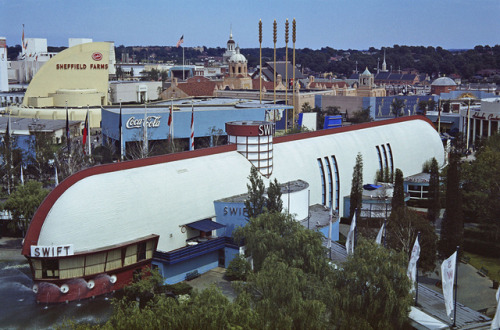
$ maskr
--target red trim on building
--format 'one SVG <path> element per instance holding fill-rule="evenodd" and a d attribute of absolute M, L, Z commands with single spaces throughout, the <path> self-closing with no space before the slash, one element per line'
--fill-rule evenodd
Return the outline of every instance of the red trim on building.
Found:
<path fill-rule="evenodd" d="M 22 254 L 29 257 L 31 245 L 36 245 L 38 241 L 40 232 L 46 217 L 58 198 L 68 189 L 77 182 L 91 176 L 101 174 L 153 165 L 216 154 L 228 152 L 236 150 L 236 145 L 232 144 L 222 146 L 195 150 L 135 160 L 95 166 L 76 173 L 63 180 L 54 190 L 52 190 L 41 204 L 34 215 L 25 237 L 22 249 Z"/>
<path fill-rule="evenodd" d="M 57 199 L 70 187 L 77 182 L 91 176 L 101 174 L 141 167 L 176 161 L 222 153 L 236 151 L 236 144 L 215 147 L 159 156 L 124 162 L 102 165 L 89 168 L 76 173 L 63 181 L 52 191 L 49 194 L 38 208 L 32 220 L 25 238 L 22 250 L 22 255 L 29 256 L 30 252 L 30 247 L 37 244 L 40 232 L 47 215 Z M 375 127 L 413 120 L 422 120 L 428 122 L 431 126 L 435 128 L 434 124 L 427 118 L 423 116 L 406 116 L 403 117 L 348 126 L 298 134 L 289 135 L 275 138 L 273 143 L 280 143 L 327 135 L 336 134 L 367 128 Z"/>
<path fill-rule="evenodd" d="M 422 120 L 428 123 L 436 130 L 435 126 L 431 120 L 424 116 L 418 115 L 413 116 L 408 116 L 390 119 L 386 120 L 376 121 L 358 124 L 349 126 L 345 126 L 337 128 L 326 129 L 309 132 L 302 133 L 283 136 L 279 137 L 275 137 L 273 142 L 274 144 L 293 141 L 309 138 L 318 137 L 328 135 L 336 134 L 358 130 L 367 128 L 371 128 L 381 126 L 408 121 L 415 120 Z"/>

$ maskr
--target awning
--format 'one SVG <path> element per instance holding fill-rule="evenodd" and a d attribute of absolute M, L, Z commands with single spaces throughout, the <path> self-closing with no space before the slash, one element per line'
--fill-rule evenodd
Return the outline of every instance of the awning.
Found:
<path fill-rule="evenodd" d="M 367 184 L 363 185 L 363 187 L 365 190 L 375 190 L 382 187 L 381 185 Z"/>
<path fill-rule="evenodd" d="M 213 221 L 209 219 L 205 219 L 198 221 L 185 225 L 193 229 L 202 231 L 207 232 L 217 229 L 225 227 L 225 225 L 220 224 Z"/>

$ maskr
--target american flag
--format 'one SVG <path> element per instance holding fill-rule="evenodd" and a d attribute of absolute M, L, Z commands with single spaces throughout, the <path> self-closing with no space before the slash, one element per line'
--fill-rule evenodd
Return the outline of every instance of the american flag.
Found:
<path fill-rule="evenodd" d="M 183 35 L 182 35 L 176 45 L 177 49 L 183 42 Z"/>

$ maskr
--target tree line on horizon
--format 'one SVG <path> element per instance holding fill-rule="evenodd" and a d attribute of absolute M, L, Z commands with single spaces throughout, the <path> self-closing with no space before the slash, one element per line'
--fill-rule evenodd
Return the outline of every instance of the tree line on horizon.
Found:
<path fill-rule="evenodd" d="M 477 45 L 473 49 L 447 50 L 441 47 L 425 46 L 409 46 L 396 44 L 391 47 L 384 47 L 380 49 L 369 46 L 368 50 L 336 49 L 327 46 L 316 50 L 308 48 L 296 49 L 296 65 L 307 74 L 331 73 L 331 76 L 344 77 L 349 77 L 357 68 L 360 72 L 367 68 L 372 72 L 381 67 L 385 55 L 388 70 L 397 71 L 411 68 L 421 73 L 434 77 L 445 75 L 457 74 L 463 79 L 476 83 L 480 77 L 476 77 L 481 70 L 493 69 L 500 70 L 500 45 L 491 46 L 487 45 Z M 177 48 L 172 46 L 148 46 L 142 47 L 118 45 L 115 49 L 116 59 L 120 61 L 123 53 L 128 53 L 130 57 L 135 56 L 135 63 L 155 62 L 160 63 L 171 61 L 182 64 L 182 47 Z M 193 48 L 184 48 L 184 57 L 187 63 L 193 64 L 202 60 L 207 57 L 221 57 L 227 48 L 222 47 L 203 47 L 203 52 Z M 240 51 L 247 58 L 249 68 L 256 68 L 259 64 L 259 48 L 245 48 Z M 21 45 L 8 47 L 8 60 L 14 60 L 21 51 Z M 262 48 L 263 61 L 272 61 L 274 57 L 274 48 Z M 285 47 L 276 48 L 277 60 L 285 60 Z M 60 52 L 67 47 L 48 47 L 48 52 Z M 500 73 L 490 77 L 490 82 L 500 83 Z M 292 50 L 289 46 L 288 60 L 292 62 Z"/>

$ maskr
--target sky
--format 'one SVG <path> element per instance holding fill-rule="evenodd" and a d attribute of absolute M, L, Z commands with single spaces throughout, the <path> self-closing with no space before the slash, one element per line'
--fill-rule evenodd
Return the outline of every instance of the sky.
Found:
<path fill-rule="evenodd" d="M 46 38 L 49 46 L 68 46 L 68 38 L 90 38 L 94 41 L 114 41 L 116 46 L 171 46 L 176 44 L 180 37 L 184 36 L 184 47 L 204 46 L 225 48 L 231 30 L 235 41 L 242 48 L 259 48 L 258 23 L 261 18 L 263 26 L 263 47 L 273 47 L 273 20 L 277 22 L 277 47 L 285 47 L 285 20 L 290 20 L 289 45 L 292 49 L 292 20 L 296 18 L 296 48 L 319 49 L 323 47 L 338 49 L 362 49 L 388 47 L 395 45 L 422 46 L 440 46 L 446 49 L 457 49 L 472 48 L 477 45 L 500 45 L 500 0 L 245 0 L 176 0 L 77 0 L 0 0 L 0 36 L 7 38 L 7 46 L 20 45 L 23 25 L 26 38 Z"/>

